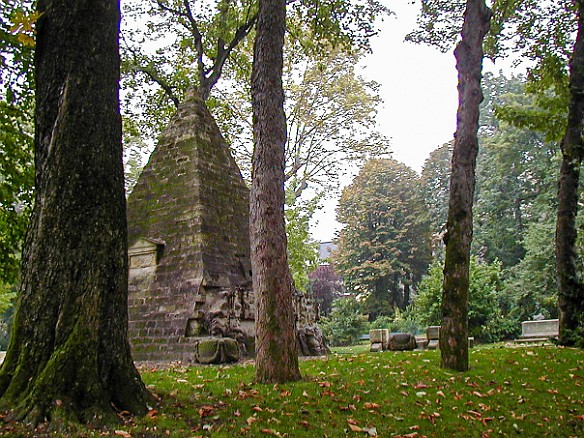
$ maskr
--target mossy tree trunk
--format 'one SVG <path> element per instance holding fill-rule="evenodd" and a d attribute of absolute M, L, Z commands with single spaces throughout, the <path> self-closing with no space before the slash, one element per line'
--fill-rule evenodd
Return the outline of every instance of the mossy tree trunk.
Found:
<path fill-rule="evenodd" d="M 283 49 L 285 26 L 286 0 L 260 0 L 252 74 L 252 97 L 254 136 L 255 143 L 252 166 L 252 185 L 250 199 L 250 230 L 253 285 L 256 296 L 256 381 L 263 383 L 294 381 L 300 379 L 293 305 L 293 288 L 287 260 L 287 247 L 284 219 L 284 169 L 286 134 L 286 120 L 283 106 L 284 96 L 282 81 Z"/>
<path fill-rule="evenodd" d="M 468 371 L 468 300 L 470 249 L 472 238 L 472 206 L 475 184 L 475 169 L 478 150 L 478 132 L 479 106 L 483 98 L 480 82 L 483 56 L 483 40 L 489 28 L 491 12 L 483 0 L 467 0 L 461 39 L 454 52 L 457 61 L 459 102 L 451 172 L 449 209 L 447 223 L 447 232 L 444 238 L 446 246 L 442 307 L 442 321 L 440 333 L 441 367 L 461 371 Z"/>
<path fill-rule="evenodd" d="M 576 246 L 577 233 L 576 224 L 576 218 L 578 210 L 580 169 L 584 155 L 584 145 L 582 138 L 584 123 L 584 1 L 576 1 L 578 18 L 578 30 L 570 64 L 570 101 L 566 133 L 561 143 L 562 159 L 560 174 L 558 194 L 558 208 L 556 228 L 556 252 L 559 319 L 559 342 L 563 345 L 577 345 L 584 346 L 584 286 L 578 277 Z"/>
<path fill-rule="evenodd" d="M 35 205 L 25 243 L 22 265 L 22 282 L 14 318 L 13 333 L 5 360 L 0 371 L 0 390 L 2 407 L 11 409 L 15 418 L 33 424 L 48 421 L 57 429 L 78 423 L 103 424 L 117 420 L 115 410 L 126 410 L 136 414 L 146 414 L 148 394 L 132 361 L 127 336 L 127 238 L 118 89 L 119 77 L 118 35 L 119 31 L 119 4 L 117 0 L 89 1 L 39 0 L 38 11 L 42 14 L 37 24 L 35 145 L 36 187 Z"/>

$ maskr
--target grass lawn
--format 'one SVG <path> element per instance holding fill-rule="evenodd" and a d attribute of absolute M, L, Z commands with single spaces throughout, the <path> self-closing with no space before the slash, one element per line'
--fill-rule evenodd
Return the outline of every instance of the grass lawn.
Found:
<path fill-rule="evenodd" d="M 496 346 L 475 348 L 470 352 L 471 370 L 465 373 L 448 372 L 439 367 L 439 351 L 430 351 L 333 354 L 325 358 L 301 360 L 301 369 L 304 380 L 298 383 L 281 385 L 253 385 L 254 372 L 252 363 L 229 366 L 197 366 L 162 370 L 142 369 L 143 380 L 160 400 L 146 418 L 126 420 L 111 436 L 140 437 L 261 437 L 265 436 L 300 437 L 424 437 L 484 437 L 493 436 L 558 437 L 584 437 L 584 350 L 541 346 L 506 348 Z M 98 432 L 88 432 L 86 436 L 99 436 Z"/>

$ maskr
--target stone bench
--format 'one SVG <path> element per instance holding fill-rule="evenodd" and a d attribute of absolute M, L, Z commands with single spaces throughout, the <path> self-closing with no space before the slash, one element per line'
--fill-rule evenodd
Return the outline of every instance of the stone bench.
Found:
<path fill-rule="evenodd" d="M 547 342 L 551 339 L 557 339 L 559 335 L 559 319 L 549 319 L 547 320 L 525 321 L 522 322 L 522 335 L 514 342 L 519 343 Z"/>

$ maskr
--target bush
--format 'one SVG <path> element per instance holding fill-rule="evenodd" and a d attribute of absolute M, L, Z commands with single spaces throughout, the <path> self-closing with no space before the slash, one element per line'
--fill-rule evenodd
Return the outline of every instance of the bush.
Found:
<path fill-rule="evenodd" d="M 361 304 L 353 297 L 346 297 L 334 300 L 332 311 L 330 316 L 321 318 L 320 325 L 324 335 L 331 346 L 346 346 L 358 343 L 360 337 L 368 328 L 367 317 L 361 313 Z"/>
<path fill-rule="evenodd" d="M 397 307 L 393 316 L 385 316 L 387 315 L 380 316 L 370 323 L 369 328 L 372 329 L 388 329 L 394 333 L 409 333 L 416 334 L 420 332 L 421 324 L 420 322 L 412 310 L 412 305 L 405 309 L 407 310 L 402 311 Z"/>
<path fill-rule="evenodd" d="M 470 268 L 469 303 L 468 317 L 469 321 L 469 336 L 473 336 L 478 342 L 494 342 L 506 338 L 514 336 L 519 328 L 518 321 L 510 318 L 502 312 L 502 302 L 505 298 L 501 292 L 502 286 L 502 270 L 499 262 L 487 263 L 479 263 L 476 258 L 472 256 Z M 443 261 L 437 260 L 431 265 L 428 275 L 423 278 L 419 285 L 418 294 L 414 299 L 413 311 L 423 324 L 430 325 L 441 325 L 441 308 L 443 273 Z"/>

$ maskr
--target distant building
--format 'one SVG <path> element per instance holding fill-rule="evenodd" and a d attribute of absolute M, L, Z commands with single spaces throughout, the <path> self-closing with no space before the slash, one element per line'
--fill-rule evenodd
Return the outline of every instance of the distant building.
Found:
<path fill-rule="evenodd" d="M 329 264 L 332 253 L 337 249 L 337 245 L 335 243 L 328 241 L 330 242 L 322 242 L 320 243 L 319 252 L 319 258 L 321 262 L 321 264 Z"/>

